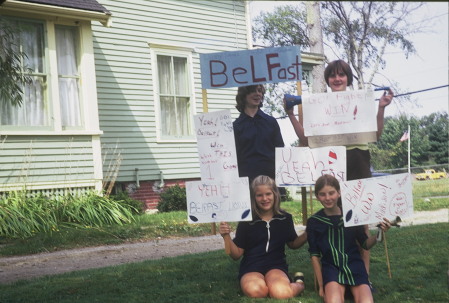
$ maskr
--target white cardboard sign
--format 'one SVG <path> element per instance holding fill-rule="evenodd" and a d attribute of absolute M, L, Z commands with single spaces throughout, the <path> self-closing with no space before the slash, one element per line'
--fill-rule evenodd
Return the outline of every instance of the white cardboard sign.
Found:
<path fill-rule="evenodd" d="M 314 94 L 304 98 L 303 103 L 304 130 L 306 136 L 328 135 L 356 133 L 377 131 L 377 126 L 375 102 L 374 95 L 372 90 L 361 90 L 357 91 L 351 91 Z"/>
<path fill-rule="evenodd" d="M 369 224 L 381 222 L 384 217 L 390 220 L 394 219 L 398 216 L 402 219 L 413 215 L 413 202 L 411 178 L 411 174 L 405 173 L 379 177 L 341 182 L 341 194 L 343 217 L 345 226 L 352 226 Z"/>
<path fill-rule="evenodd" d="M 251 204 L 250 199 L 248 177 L 243 177 L 231 182 L 212 182 L 192 181 L 186 182 L 187 205 L 188 219 L 188 223 L 205 223 L 227 221 L 227 222 L 248 221 L 252 220 Z"/>
<path fill-rule="evenodd" d="M 236 151 L 232 120 L 231 114 L 229 110 L 222 110 L 213 112 L 200 114 L 194 116 L 194 121 L 198 147 L 198 152 L 200 164 L 201 178 L 202 181 L 215 181 L 219 180 L 224 181 L 239 180 Z"/>
<path fill-rule="evenodd" d="M 334 176 L 340 181 L 346 180 L 346 148 L 343 146 L 331 146 L 311 149 L 307 147 L 292 147 L 276 148 L 276 184 L 279 186 L 295 186 L 314 185 L 316 180 L 321 176 L 325 174 L 329 174 Z"/>

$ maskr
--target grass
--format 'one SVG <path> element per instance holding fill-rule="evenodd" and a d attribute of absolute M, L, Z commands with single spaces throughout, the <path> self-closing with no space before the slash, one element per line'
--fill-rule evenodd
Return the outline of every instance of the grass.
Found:
<path fill-rule="evenodd" d="M 25 239 L 18 239 L 0 238 L 0 256 L 5 256 L 31 254 L 98 245 L 116 244 L 161 238 L 211 235 L 211 224 L 188 224 L 185 210 L 166 213 L 160 213 L 152 215 L 136 215 L 130 224 L 77 228 L 60 228 L 47 233 L 37 233 L 33 237 Z M 441 180 L 413 181 L 414 211 L 433 210 L 449 207 L 448 197 L 449 193 L 449 179 L 439 179 Z M 296 224 L 302 224 L 301 201 L 282 202 L 281 207 L 292 214 Z M 313 212 L 318 211 L 321 207 L 320 203 L 313 199 Z M 312 212 L 309 203 L 308 216 Z"/>
<path fill-rule="evenodd" d="M 222 250 L 205 253 L 142 262 L 99 269 L 88 270 L 18 282 L 8 285 L 0 285 L 0 302 L 10 303 L 19 302 L 59 302 L 135 302 L 182 303 L 259 302 L 313 303 L 322 302 L 313 288 L 313 272 L 306 247 L 297 250 L 287 249 L 287 259 L 292 273 L 299 270 L 305 273 L 306 281 L 306 290 L 302 296 L 286 300 L 260 299 L 255 300 L 243 296 L 237 283 L 238 262 L 232 261 Z M 449 248 L 447 244 L 449 223 L 413 226 L 391 229 L 387 234 L 387 239 L 392 277 L 388 278 L 384 246 L 380 243 L 371 250 L 371 279 L 376 289 L 374 296 L 375 302 L 390 303 L 410 303 L 420 302 L 433 303 L 449 301 L 447 278 Z"/>

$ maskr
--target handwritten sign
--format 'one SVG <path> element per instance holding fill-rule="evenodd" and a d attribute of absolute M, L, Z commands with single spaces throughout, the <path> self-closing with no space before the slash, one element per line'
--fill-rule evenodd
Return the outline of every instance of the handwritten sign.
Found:
<path fill-rule="evenodd" d="M 231 114 L 229 110 L 223 110 L 214 112 L 199 114 L 194 116 L 195 129 L 198 144 L 198 148 L 201 176 L 201 181 L 212 180 L 238 180 L 239 177 L 238 172 L 237 160 L 232 120 Z"/>
<path fill-rule="evenodd" d="M 373 90 L 361 90 L 359 91 L 333 92 L 334 93 L 315 94 L 304 98 L 303 103 L 304 129 L 306 136 L 329 135 L 368 132 L 372 132 L 377 131 L 376 111 Z"/>
<path fill-rule="evenodd" d="M 186 182 L 187 207 L 189 223 L 208 223 L 224 221 L 230 222 L 241 221 L 252 221 L 251 206 L 248 179 L 247 177 L 243 177 L 233 182 L 214 182 L 192 181 Z"/>
<path fill-rule="evenodd" d="M 341 183 L 341 195 L 344 223 L 345 226 L 351 226 L 362 225 L 380 222 L 384 217 L 391 220 L 398 216 L 402 219 L 413 215 L 413 203 L 411 179 L 411 174 L 400 174 L 357 180 L 346 181 Z"/>
<path fill-rule="evenodd" d="M 298 46 L 290 46 L 288 47 L 280 47 L 238 51 L 224 52 L 205 54 L 200 54 L 200 61 L 202 89 L 234 87 L 268 83 L 274 83 L 292 81 L 301 81 L 302 72 L 300 51 Z"/>
<path fill-rule="evenodd" d="M 371 142 L 377 142 L 377 132 L 368 132 L 366 133 L 359 133 L 341 134 L 318 136 L 314 136 L 308 137 L 308 143 L 309 147 L 313 148 L 327 146 L 345 146 L 350 145 L 365 144 Z"/>
<path fill-rule="evenodd" d="M 340 181 L 346 180 L 346 148 L 342 146 L 335 146 L 331 147 L 324 147 L 311 149 L 307 147 L 292 147 L 276 148 L 275 158 L 276 162 L 276 184 L 279 186 L 295 186 L 314 185 L 316 180 L 321 176 L 325 174 L 331 174 Z"/>

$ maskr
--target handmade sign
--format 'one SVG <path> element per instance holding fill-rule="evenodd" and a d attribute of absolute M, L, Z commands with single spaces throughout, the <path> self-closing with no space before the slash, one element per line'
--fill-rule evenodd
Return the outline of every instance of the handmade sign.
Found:
<path fill-rule="evenodd" d="M 337 146 L 341 145 L 343 146 L 352 145 L 365 144 L 371 142 L 377 142 L 377 132 L 367 132 L 365 133 L 359 133 L 341 134 L 318 136 L 312 136 L 308 137 L 308 143 L 309 147 L 313 148 L 327 146 Z"/>
<path fill-rule="evenodd" d="M 206 223 L 226 221 L 228 222 L 243 221 L 252 221 L 251 206 L 248 179 L 247 177 L 243 177 L 231 182 L 212 182 L 192 181 L 186 182 L 187 205 L 188 219 L 188 223 Z"/>
<path fill-rule="evenodd" d="M 380 222 L 384 217 L 391 220 L 398 216 L 402 219 L 413 215 L 413 203 L 411 179 L 411 175 L 407 173 L 379 177 L 341 182 L 341 194 L 343 217 L 345 226 L 351 226 L 362 225 Z"/>
<path fill-rule="evenodd" d="M 239 177 L 238 172 L 237 160 L 232 120 L 231 114 L 229 110 L 221 110 L 221 111 L 199 114 L 194 116 L 195 129 L 197 138 L 199 159 L 200 163 L 201 181 L 214 181 L 218 180 L 228 182 L 232 180 L 238 180 Z"/>
<path fill-rule="evenodd" d="M 201 81 L 203 89 L 232 87 L 245 86 L 257 84 L 285 82 L 290 81 L 301 81 L 302 72 L 300 51 L 298 46 L 290 46 L 286 47 L 280 47 L 259 49 L 236 51 L 223 52 L 206 54 L 200 54 Z"/>
<path fill-rule="evenodd" d="M 303 104 L 304 130 L 306 136 L 328 135 L 357 133 L 377 131 L 376 111 L 373 90 L 360 90 L 358 91 L 332 92 L 333 93 L 315 94 L 303 98 Z"/>
<path fill-rule="evenodd" d="M 325 147 L 312 149 L 307 147 L 292 147 L 276 148 L 275 161 L 276 159 L 276 184 L 279 186 L 297 186 L 314 185 L 316 180 L 321 176 L 325 174 L 329 174 L 334 176 L 340 181 L 346 180 L 346 148 L 343 146 L 334 146 L 332 147 Z"/>

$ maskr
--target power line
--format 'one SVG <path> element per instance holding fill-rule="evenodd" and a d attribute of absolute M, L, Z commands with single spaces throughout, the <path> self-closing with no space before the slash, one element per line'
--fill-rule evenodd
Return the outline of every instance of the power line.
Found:
<path fill-rule="evenodd" d="M 419 93 L 432 90 L 438 89 L 446 87 L 449 87 L 449 84 L 447 84 L 445 85 L 440 86 L 424 89 L 405 93 L 396 95 L 393 97 L 397 97 Z M 275 119 L 283 119 L 287 117 L 285 114 L 284 116 L 278 117 Z M 377 101 L 380 99 L 374 99 Z M 296 114 L 295 116 L 297 116 Z"/>
<path fill-rule="evenodd" d="M 394 96 L 397 97 L 406 95 L 410 95 L 411 94 L 423 92 L 436 89 L 447 87 L 449 86 L 449 84 L 445 85 L 444 85 L 436 87 L 426 89 L 410 92 L 397 95 Z"/>

